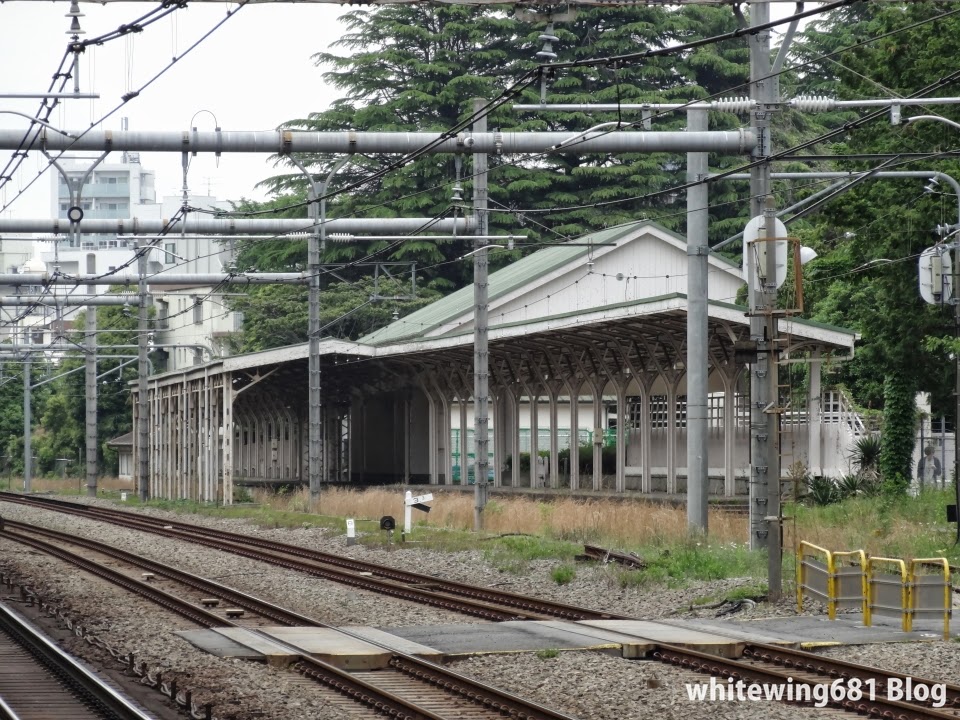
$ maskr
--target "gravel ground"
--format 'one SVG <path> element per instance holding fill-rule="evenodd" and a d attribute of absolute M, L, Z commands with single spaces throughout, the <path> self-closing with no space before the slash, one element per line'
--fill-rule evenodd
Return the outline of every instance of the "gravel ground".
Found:
<path fill-rule="evenodd" d="M 26 522 L 110 544 L 116 547 L 217 581 L 326 623 L 338 625 L 403 625 L 468 623 L 481 622 L 475 618 L 350 587 L 198 545 L 105 524 L 70 515 L 32 508 L 21 505 L 3 503 L 2 513 L 5 518 Z"/>
<path fill-rule="evenodd" d="M 301 683 L 298 675 L 251 662 L 216 658 L 197 649 L 172 633 L 192 626 L 181 618 L 128 594 L 119 595 L 114 586 L 14 542 L 0 539 L 1 567 L 17 573 L 24 583 L 38 589 L 46 600 L 61 608 L 68 616 L 84 625 L 97 637 L 121 652 L 134 652 L 138 661 L 163 671 L 165 680 L 176 679 L 180 686 L 194 689 L 195 704 L 213 703 L 219 720 L 312 718 L 318 720 L 339 720 L 347 718 L 373 718 L 368 714 L 345 711 L 338 700 L 316 685 Z M 95 666 L 116 665 L 104 651 L 75 638 L 66 642 L 67 649 Z"/>
<path fill-rule="evenodd" d="M 956 685 L 960 685 L 960 642 L 931 642 L 929 643 L 897 643 L 826 648 L 818 651 L 825 656 L 863 664 L 886 670 L 899 672 L 919 678 Z"/>
<path fill-rule="evenodd" d="M 418 548 L 414 545 L 397 546 L 392 550 L 362 545 L 347 546 L 343 535 L 328 535 L 321 527 L 283 529 L 263 528 L 243 520 L 187 515 L 151 508 L 137 511 L 156 517 L 190 523 L 278 541 L 459 581 L 482 585 L 604 611 L 644 618 L 656 618 L 685 612 L 695 600 L 723 595 L 733 589 L 756 583 L 748 578 L 731 578 L 713 581 L 692 581 L 682 588 L 666 588 L 662 586 L 621 587 L 618 576 L 623 569 L 618 565 L 602 566 L 593 563 L 578 565 L 575 579 L 566 585 L 557 585 L 549 575 L 558 563 L 553 560 L 534 560 L 526 564 L 522 573 L 505 571 L 490 563 L 482 551 L 435 552 Z M 348 607 L 353 624 L 375 624 L 381 626 L 435 622 L 411 618 L 406 623 L 382 614 L 379 604 L 383 597 L 374 595 L 375 601 L 368 616 L 361 607 Z M 794 614 L 788 599 L 775 608 L 763 602 L 745 613 L 742 617 L 758 617 Z M 254 594 L 262 592 L 253 585 L 241 587 L 237 577 L 219 573 L 214 578 Z M 107 526 L 87 521 L 87 527 L 108 528 L 103 536 L 88 536 L 98 540 L 124 532 L 115 526 Z M 477 622 L 469 617 L 436 611 L 452 619 L 437 622 Z M 116 508 L 116 504 L 108 500 L 80 498 L 76 501 Z M 35 517 L 55 517 L 58 524 L 70 516 L 37 510 Z M 143 545 L 144 541 L 139 533 L 128 531 L 131 541 Z M 1 512 L 8 513 L 7 508 L 27 509 L 22 506 L 3 503 Z M 270 581 L 262 585 L 264 593 L 274 587 Z M 124 549 L 143 554 L 140 550 L 124 545 Z M 158 544 L 163 539 L 152 539 L 146 545 Z M 248 567 L 253 561 L 242 560 L 241 567 Z M 346 623 L 352 621 L 329 619 L 331 623 Z M 166 557 L 149 555 L 153 559 L 165 561 Z M 198 569 L 190 571 L 206 575 L 206 570 Z M 358 591 L 347 591 L 348 598 Z M 705 618 L 716 611 L 706 611 Z M 25 520 L 40 524 L 40 520 Z"/>
<path fill-rule="evenodd" d="M 536 700 L 584 720 L 624 720 L 636 718 L 737 720 L 765 718 L 771 720 L 810 720 L 833 712 L 769 702 L 707 702 L 690 700 L 685 687 L 687 683 L 702 683 L 706 676 L 698 675 L 656 662 L 627 660 L 599 653 L 579 652 L 564 652 L 553 658 L 544 659 L 528 654 L 475 657 L 453 663 L 452 668 L 461 673 L 475 677 L 525 697 Z"/>
<path fill-rule="evenodd" d="M 176 671 L 181 683 L 197 688 L 196 701 L 216 703 L 220 719 L 284 718 L 292 720 L 364 717 L 293 674 L 242 661 L 223 660 L 204 654 L 171 633 L 186 626 L 183 620 L 125 594 L 119 608 L 115 588 L 14 543 L 0 540 L 1 566 L 17 569 L 98 636 L 155 667 Z M 458 671 L 547 704 L 581 720 L 622 720 L 654 716 L 682 719 L 819 717 L 836 712 L 765 703 L 699 703 L 688 700 L 684 683 L 703 681 L 703 677 L 661 664 L 583 652 L 565 652 L 554 658 L 541 658 L 529 653 L 477 657 L 455 663 Z M 523 575 L 495 568 L 480 551 L 437 553 L 410 546 L 391 551 L 363 546 L 346 547 L 342 536 L 326 536 L 320 528 L 266 529 L 241 521 L 180 515 L 151 509 L 147 514 L 249 534 L 436 575 L 639 617 L 714 617 L 717 609 L 689 610 L 695 599 L 719 595 L 751 581 L 734 579 L 691 583 L 687 588 L 619 587 L 617 567 L 579 566 L 574 581 L 560 587 L 549 577 L 555 561 L 532 561 Z M 1 503 L 0 514 L 107 542 L 121 548 L 186 569 L 332 624 L 368 624 L 382 627 L 425 624 L 478 623 L 477 619 L 345 587 L 197 546 L 52 512 Z M 960 645 L 937 643 L 829 648 L 824 654 L 937 679 L 954 679 L 960 666 Z M 761 603 L 736 614 L 737 619 L 795 614 L 789 597 L 776 605 Z M 79 654 L 92 662 L 103 652 L 75 640 Z"/>

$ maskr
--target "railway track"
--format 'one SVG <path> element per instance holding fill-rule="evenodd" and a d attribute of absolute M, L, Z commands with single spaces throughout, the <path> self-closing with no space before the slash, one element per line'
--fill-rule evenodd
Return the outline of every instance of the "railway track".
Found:
<path fill-rule="evenodd" d="M 727 659 L 661 643 L 652 654 L 652 659 L 711 676 L 767 685 L 822 686 L 836 682 L 871 681 L 873 696 L 858 700 L 827 700 L 827 706 L 887 720 L 941 720 L 960 717 L 960 687 L 914 677 L 909 678 L 915 684 L 944 685 L 945 707 L 934 708 L 931 701 L 904 702 L 888 696 L 890 690 L 908 679 L 906 675 L 824 657 L 808 652 L 769 645 L 752 643 L 747 645 L 741 659 Z M 178 522 L 171 522 L 103 508 L 94 508 L 58 500 L 28 498 L 13 494 L 12 500 L 169 536 L 216 547 L 251 557 L 251 552 L 271 555 L 285 565 L 294 557 L 299 561 L 319 561 L 356 572 L 372 573 L 372 577 L 389 581 L 415 583 L 441 589 L 446 599 L 481 598 L 490 606 L 499 601 L 508 614 L 514 607 L 536 607 L 539 612 L 529 614 L 535 619 L 550 613 L 552 603 L 510 593 L 453 582 L 285 544 Z M 559 603 L 552 617 L 570 619 L 629 618 Z M 11 499 L 6 493 L 0 493 L 0 499 Z M 474 609 L 460 610 L 478 615 Z M 256 557 L 271 562 L 267 556 Z"/>
<path fill-rule="evenodd" d="M 303 654 L 292 667 L 300 674 L 377 712 L 401 720 L 489 720 L 506 717 L 534 720 L 574 720 L 569 716 L 474 680 L 431 662 L 387 648 L 392 653 L 386 669 L 353 673 Z M 1 537 L 19 542 L 64 560 L 157 604 L 204 628 L 241 627 L 240 623 L 191 602 L 180 595 L 161 590 L 152 583 L 138 579 L 34 536 L 39 535 L 59 543 L 72 544 L 149 571 L 209 596 L 220 598 L 283 625 L 321 627 L 351 634 L 229 587 L 95 541 L 24 523 L 6 520 Z M 300 654 L 291 646 L 291 655 Z M 272 639 L 275 644 L 285 644 Z"/>
<path fill-rule="evenodd" d="M 283 543 L 181 522 L 163 520 L 134 513 L 84 505 L 48 498 L 30 497 L 12 493 L 0 492 L 0 500 L 40 507 L 212 547 L 356 587 L 495 621 L 526 619 L 536 620 L 557 619 L 577 620 L 628 619 L 624 616 L 526 596 L 506 591 L 467 584 Z"/>
<path fill-rule="evenodd" d="M 760 699 L 767 697 L 766 688 L 784 688 L 783 702 L 801 697 L 814 699 L 800 704 L 811 705 L 822 698 L 821 706 L 885 720 L 956 720 L 960 715 L 960 687 L 914 677 L 910 678 L 913 686 L 924 685 L 929 688 L 935 685 L 945 685 L 946 705 L 934 708 L 932 701 L 908 701 L 889 694 L 894 682 L 908 677 L 902 674 L 826 658 L 802 651 L 763 645 L 749 645 L 742 659 L 729 659 L 689 649 L 660 645 L 650 655 L 655 660 L 697 673 L 731 681 L 720 685 L 736 687 L 736 683 L 741 681 L 745 689 L 755 684 L 761 689 Z M 836 685 L 840 690 L 835 697 L 830 688 Z M 850 691 L 856 688 L 861 695 L 855 698 Z"/>
<path fill-rule="evenodd" d="M 0 602 L 0 717 L 12 720 L 148 720 L 153 717 L 145 713 L 55 645 L 27 620 Z"/>

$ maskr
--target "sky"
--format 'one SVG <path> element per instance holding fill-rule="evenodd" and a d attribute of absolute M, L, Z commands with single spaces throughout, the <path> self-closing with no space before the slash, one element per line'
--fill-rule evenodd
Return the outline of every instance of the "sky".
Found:
<path fill-rule="evenodd" d="M 270 5 L 248 4 L 149 88 L 102 124 L 104 129 L 120 130 L 122 117 L 128 117 L 130 130 L 179 131 L 195 126 L 201 130 L 273 130 L 282 122 L 327 108 L 336 93 L 326 86 L 310 55 L 328 49 L 344 32 L 337 18 L 350 9 L 333 3 L 279 3 Z M 101 94 L 100 100 L 69 100 L 53 113 L 51 124 L 65 130 L 83 129 L 118 105 L 122 94 L 139 87 L 237 6 L 229 3 L 193 3 L 141 32 L 86 51 L 81 61 L 80 91 Z M 69 2 L 17 0 L 0 3 L 0 94 L 46 92 L 67 44 Z M 188 181 L 193 192 L 229 199 L 265 197 L 255 183 L 275 173 L 266 155 L 224 154 L 218 162 L 212 155 L 192 158 Z M 89 39 L 142 16 L 156 5 L 148 2 L 112 2 L 105 5 L 83 2 L 81 24 Z M 157 197 L 181 193 L 182 173 L 179 153 L 142 153 L 141 164 L 157 173 Z M 6 210 L 0 217 L 33 218 L 50 216 L 51 181 L 47 172 Z M 11 183 L 0 194 L 0 206 L 6 205 L 47 163 L 43 157 L 34 152 Z M 0 99 L 0 128 L 27 129 L 27 119 L 1 112 L 8 109 L 34 115 L 41 101 Z M 6 164 L 10 151 L 0 151 L 0 167 Z M 119 152 L 106 160 L 119 162 Z"/>
<path fill-rule="evenodd" d="M 334 3 L 279 3 L 247 5 L 137 97 L 104 122 L 102 129 L 120 130 L 122 117 L 128 117 L 130 130 L 160 131 L 211 130 L 218 125 L 225 130 L 271 130 L 288 120 L 326 109 L 338 93 L 324 84 L 322 72 L 311 60 L 313 53 L 329 50 L 345 29 L 337 19 L 351 9 Z M 81 60 L 80 91 L 99 93 L 101 99 L 64 101 L 51 118 L 52 125 L 68 131 L 85 128 L 117 106 L 123 93 L 138 88 L 216 24 L 235 3 L 194 3 L 138 33 L 87 50 Z M 67 44 L 69 1 L 8 0 L 0 5 L 0 94 L 46 91 Z M 275 172 L 266 155 L 226 154 L 217 161 L 211 154 L 191 158 L 189 181 L 191 192 L 230 199 L 266 197 L 255 185 Z M 30 218 L 49 217 L 52 182 L 48 171 L 19 197 L 15 197 L 48 163 L 39 153 L 32 153 L 12 182 L 0 191 L 0 217 Z M 90 39 L 140 17 L 156 5 L 148 2 L 81 3 L 81 25 Z M 181 194 L 181 156 L 173 153 L 142 153 L 142 165 L 156 172 L 158 197 Z M 0 99 L 0 128 L 27 128 L 27 119 L 1 112 L 11 110 L 34 115 L 40 101 Z M 772 9 L 774 17 L 788 15 L 794 6 L 775 2 Z M 6 163 L 10 151 L 0 151 L 0 168 Z M 107 160 L 119 162 L 119 153 L 112 154 Z"/>

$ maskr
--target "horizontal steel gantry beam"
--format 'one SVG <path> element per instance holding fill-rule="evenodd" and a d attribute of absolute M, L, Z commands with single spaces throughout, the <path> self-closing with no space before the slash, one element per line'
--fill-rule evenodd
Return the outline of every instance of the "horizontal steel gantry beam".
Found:
<path fill-rule="evenodd" d="M 82 219 L 78 225 L 82 233 L 130 235 L 156 235 L 167 230 L 171 240 L 175 239 L 181 232 L 208 235 L 242 235 L 304 233 L 317 226 L 309 219 L 220 218 L 191 216 L 172 224 L 168 219 Z M 472 232 L 476 226 L 473 218 L 442 219 L 420 218 L 342 218 L 325 221 L 328 233 L 371 234 L 405 234 L 426 232 Z M 0 233 L 33 233 L 66 234 L 71 230 L 71 222 L 65 218 L 55 219 L 32 219 L 0 218 Z"/>
<path fill-rule="evenodd" d="M 148 285 L 199 286 L 266 284 L 278 283 L 307 284 L 311 276 L 305 273 L 275 273 L 205 274 L 175 274 L 164 272 L 160 274 L 145 276 Z M 22 286 L 27 285 L 101 285 L 108 286 L 137 284 L 139 280 L 138 274 L 114 274 L 104 275 L 88 274 L 64 276 L 51 273 L 2 273 L 0 277 L 0 285 Z"/>
<path fill-rule="evenodd" d="M 434 132 L 368 132 L 352 131 L 330 132 L 280 131 L 127 131 L 93 130 L 81 134 L 41 128 L 29 149 L 53 151 L 97 151 L 252 153 L 287 154 L 312 153 L 349 154 L 415 153 L 429 146 L 428 153 L 471 153 L 504 154 L 558 152 L 576 153 L 715 152 L 742 154 L 751 152 L 756 144 L 756 136 L 751 130 L 685 132 L 601 131 L 587 133 L 569 132 L 512 132 L 464 133 L 440 141 L 443 134 Z M 0 149 L 20 150 L 23 140 L 23 130 L 0 130 Z"/>
<path fill-rule="evenodd" d="M 139 296 L 132 293 L 125 295 L 79 296 L 70 296 L 34 295 L 30 296 L 16 295 L 0 296 L 0 307 L 25 307 L 44 306 L 57 307 L 88 306 L 119 306 L 128 305 L 132 308 L 136 306 Z"/>

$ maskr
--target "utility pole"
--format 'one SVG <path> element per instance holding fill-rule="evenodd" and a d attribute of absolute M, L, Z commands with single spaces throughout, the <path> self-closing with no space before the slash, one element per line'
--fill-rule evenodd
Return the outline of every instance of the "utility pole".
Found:
<path fill-rule="evenodd" d="M 767 508 L 768 588 L 768 599 L 772 602 L 779 600 L 782 590 L 781 488 L 780 445 L 780 432 L 781 406 L 779 394 L 778 333 L 776 309 L 777 289 L 777 261 L 776 242 L 772 239 L 777 237 L 774 196 L 768 195 L 765 202 L 764 220 L 767 242 L 764 296 L 767 345 L 766 363 L 767 371 L 767 397 L 769 402 L 766 408 L 766 444 L 768 457 Z"/>
<path fill-rule="evenodd" d="M 27 353 L 24 357 L 23 370 L 23 380 L 24 402 L 23 408 L 24 422 L 24 491 L 28 493 L 32 491 L 32 430 L 31 381 L 31 355 Z"/>
<path fill-rule="evenodd" d="M 708 530 L 708 499 L 709 493 L 707 419 L 708 385 L 708 187 L 705 181 L 708 176 L 708 157 L 706 153 L 692 152 L 687 154 L 687 183 L 697 183 L 687 189 L 687 245 L 688 267 L 687 308 L 687 503 L 688 528 L 692 532 L 706 534 Z M 708 111 L 704 109 L 688 109 L 687 114 L 687 129 L 692 132 L 705 131 L 708 126 Z"/>
<path fill-rule="evenodd" d="M 475 487 L 474 532 L 483 530 L 483 512 L 487 501 L 489 420 L 488 413 L 489 376 L 488 319 L 488 257 L 487 240 L 478 238 L 475 242 L 474 267 L 474 393 L 475 425 L 474 449 L 475 455 Z M 474 178 L 473 202 L 476 221 L 476 234 L 482 238 L 488 235 L 488 217 L 487 154 L 476 153 L 473 160 Z M 487 127 L 486 115 L 482 115 L 474 123 L 474 133 L 486 133 Z M 480 112 L 487 101 L 474 98 L 473 108 L 475 113 Z M 466 468 L 466 458 L 461 460 L 461 468 Z"/>
<path fill-rule="evenodd" d="M 750 548 L 755 549 L 768 548 L 768 583 L 770 600 L 780 599 L 781 588 L 779 412 L 778 401 L 777 320 L 774 314 L 777 300 L 776 269 L 776 245 L 768 239 L 776 236 L 775 210 L 771 193 L 771 168 L 767 159 L 771 153 L 770 119 L 778 104 L 778 84 L 770 75 L 772 70 L 770 30 L 763 30 L 750 36 L 751 99 L 757 102 L 751 116 L 751 127 L 758 136 L 752 159 L 762 161 L 751 169 L 751 216 L 764 216 L 763 228 L 758 236 L 757 247 L 765 247 L 766 268 L 754 267 L 752 251 L 747 264 L 750 317 L 750 336 L 757 349 L 756 361 L 751 365 L 750 407 L 751 463 L 749 492 L 750 508 Z M 750 2 L 750 22 L 752 26 L 764 24 L 771 18 L 768 0 Z"/>
<path fill-rule="evenodd" d="M 149 446 L 148 359 L 148 310 L 146 277 L 147 271 L 147 255 L 148 245 L 141 242 L 138 249 L 138 293 L 138 380 L 136 441 L 137 473 L 137 486 L 140 502 L 146 502 L 149 498 Z"/>
<path fill-rule="evenodd" d="M 766 526 L 763 519 L 767 514 L 767 490 L 769 462 L 764 408 L 768 405 L 766 382 L 767 363 L 764 321 L 758 313 L 766 301 L 761 288 L 756 287 L 760 269 L 754 266 L 754 253 L 749 253 L 747 263 L 748 289 L 748 301 L 750 313 L 750 341 L 756 344 L 757 356 L 750 368 L 750 418 L 751 456 L 749 486 L 749 542 L 751 549 L 760 549 L 766 536 Z M 749 36 L 751 86 L 749 95 L 756 104 L 750 115 L 751 127 L 758 136 L 758 145 L 752 154 L 755 161 L 769 155 L 769 128 L 768 113 L 764 103 L 769 101 L 769 81 L 758 80 L 766 75 L 770 66 L 770 43 L 768 31 Z M 763 209 L 763 200 L 770 192 L 770 168 L 764 163 L 750 169 L 751 218 L 761 216 Z M 753 26 L 763 22 L 769 17 L 769 6 L 764 2 L 754 2 L 749 5 L 750 21 Z"/>
<path fill-rule="evenodd" d="M 97 424 L 98 406 L 97 367 L 97 306 L 91 305 L 86 307 L 85 338 L 85 397 L 86 455 L 86 484 L 88 496 L 95 497 L 97 492 L 98 468 L 98 429 Z M 87 257 L 87 273 L 96 273 L 95 255 L 91 252 Z M 96 294 L 96 286 L 91 284 L 87 286 L 87 293 L 92 296 Z M 76 237 L 79 242 L 79 228 L 77 228 Z"/>

